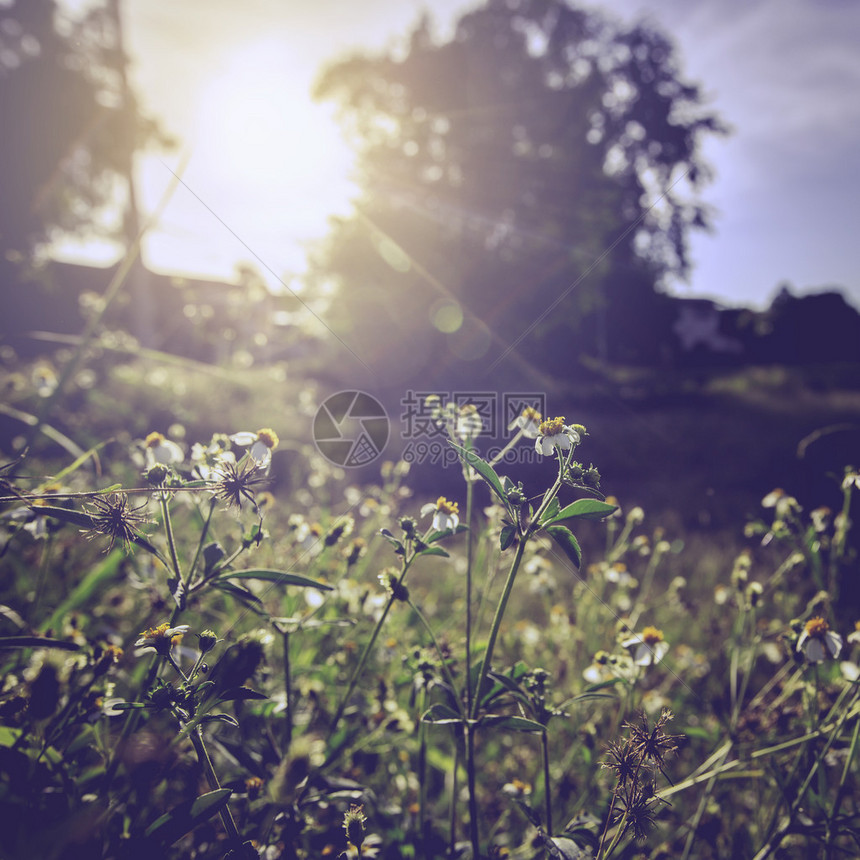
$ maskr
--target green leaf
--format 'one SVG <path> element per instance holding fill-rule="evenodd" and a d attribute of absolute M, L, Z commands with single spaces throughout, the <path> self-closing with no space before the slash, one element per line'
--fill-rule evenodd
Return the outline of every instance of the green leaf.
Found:
<path fill-rule="evenodd" d="M 111 706 L 111 711 L 119 711 L 132 710 L 145 709 L 149 707 L 146 703 L 138 702 L 114 702 Z"/>
<path fill-rule="evenodd" d="M 560 506 L 560 504 L 557 496 L 555 496 L 547 507 L 540 521 L 544 523 L 551 521 L 558 513 Z"/>
<path fill-rule="evenodd" d="M 568 519 L 602 520 L 617 510 L 617 506 L 595 499 L 578 499 L 558 512 L 551 515 L 548 509 L 542 520 L 542 524 L 547 525 Z"/>
<path fill-rule="evenodd" d="M 462 723 L 462 717 L 457 711 L 442 703 L 436 703 L 429 708 L 422 716 L 421 721 L 440 725 L 445 724 Z"/>
<path fill-rule="evenodd" d="M 237 720 L 231 716 L 219 713 L 217 714 L 205 714 L 199 718 L 200 724 L 212 722 L 223 722 L 235 727 L 239 727 L 239 724 Z"/>
<path fill-rule="evenodd" d="M 511 524 L 507 524 L 502 527 L 500 535 L 500 550 L 503 552 L 509 548 L 515 541 L 517 534 L 517 529 L 515 525 Z"/>
<path fill-rule="evenodd" d="M 489 485 L 499 498 L 507 510 L 513 515 L 513 511 L 505 493 L 501 480 L 493 468 L 481 458 L 472 452 L 462 447 L 457 445 L 449 440 L 449 443 L 454 447 L 461 459 L 475 470 Z"/>
<path fill-rule="evenodd" d="M 0 649 L 5 648 L 42 648 L 75 651 L 79 650 L 81 646 L 77 643 L 69 641 L 59 640 L 35 636 L 9 636 L 5 637 L 0 637 Z"/>
<path fill-rule="evenodd" d="M 219 575 L 215 581 L 221 581 L 235 579 L 251 579 L 271 582 L 281 585 L 291 585 L 316 588 L 323 591 L 332 590 L 332 586 L 298 574 L 277 570 L 260 568 L 226 572 Z"/>
<path fill-rule="evenodd" d="M 453 535 L 459 534 L 468 530 L 467 526 L 459 523 L 456 529 L 435 530 L 429 533 L 424 540 L 425 543 L 433 543 Z"/>
<path fill-rule="evenodd" d="M 160 845 L 165 846 L 172 844 L 198 825 L 223 809 L 232 793 L 232 789 L 222 788 L 202 795 L 192 801 L 188 801 L 179 805 L 155 821 L 146 831 L 146 837 L 157 840 Z"/>
<path fill-rule="evenodd" d="M 535 721 L 521 717 L 514 716 L 494 715 L 488 715 L 481 720 L 482 724 L 520 732 L 546 732 L 546 727 Z"/>
<path fill-rule="evenodd" d="M 582 556 L 581 549 L 576 538 L 572 532 L 564 526 L 558 525 L 550 525 L 545 528 L 547 532 L 565 553 L 577 569 L 581 567 Z"/>
<path fill-rule="evenodd" d="M 449 557 L 449 553 L 440 547 L 428 547 L 425 549 L 423 549 L 417 552 L 416 556 L 430 555 L 435 556 Z"/>
<path fill-rule="evenodd" d="M 248 589 L 233 584 L 225 581 L 215 581 L 211 584 L 216 588 L 229 594 L 240 601 L 249 605 L 253 608 L 253 604 L 262 605 L 262 601 Z"/>
<path fill-rule="evenodd" d="M 204 575 L 211 573 L 219 562 L 224 558 L 226 553 L 221 545 L 217 542 L 211 542 L 202 548 L 202 553 L 204 564 Z"/>
<path fill-rule="evenodd" d="M 220 701 L 246 700 L 252 699 L 268 699 L 266 695 L 258 692 L 248 687 L 240 686 L 227 690 L 218 697 Z"/>

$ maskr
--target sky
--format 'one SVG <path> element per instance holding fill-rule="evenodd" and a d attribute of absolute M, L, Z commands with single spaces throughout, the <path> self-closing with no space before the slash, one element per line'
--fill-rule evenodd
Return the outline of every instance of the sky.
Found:
<path fill-rule="evenodd" d="M 338 131 L 334 104 L 314 104 L 309 93 L 322 64 L 359 50 L 375 52 L 400 45 L 423 10 L 429 12 L 439 34 L 449 33 L 454 18 L 475 4 L 457 0 L 257 0 L 122 0 L 124 36 L 130 60 L 129 77 L 143 105 L 180 142 L 175 152 L 143 155 L 137 162 L 138 191 L 144 213 L 153 211 L 176 171 L 182 180 L 143 246 L 146 263 L 157 271 L 230 279 L 239 260 L 253 262 L 271 284 L 281 279 L 294 289 L 305 264 L 306 244 L 325 235 L 329 216 L 349 214 L 355 187 L 349 179 L 354 157 Z M 798 293 L 837 286 L 860 308 L 860 50 L 860 1 L 840 0 L 610 0 L 604 4 L 585 3 L 629 24 L 645 16 L 675 41 L 684 77 L 701 86 L 709 105 L 732 129 L 730 136 L 708 141 L 703 152 L 716 174 L 701 196 L 713 210 L 714 232 L 691 236 L 693 269 L 688 283 L 673 285 L 679 295 L 711 297 L 727 305 L 766 306 L 785 281 Z"/>

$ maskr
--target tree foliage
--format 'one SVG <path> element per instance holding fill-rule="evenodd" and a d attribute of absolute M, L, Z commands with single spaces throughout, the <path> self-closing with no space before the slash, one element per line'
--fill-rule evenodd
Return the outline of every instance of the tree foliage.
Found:
<path fill-rule="evenodd" d="M 26 260 L 35 248 L 59 232 L 101 232 L 117 239 L 127 231 L 121 217 L 99 219 L 100 210 L 115 205 L 129 171 L 133 151 L 160 135 L 154 123 L 142 117 L 124 82 L 124 61 L 119 43 L 115 4 L 93 6 L 81 17 L 64 16 L 54 0 L 13 0 L 0 9 L 0 115 L 4 129 L 0 139 L 0 184 L 4 190 L 0 214 L 0 259 Z"/>
<path fill-rule="evenodd" d="M 663 279 L 688 273 L 687 235 L 708 222 L 697 192 L 708 176 L 699 155 L 702 136 L 722 129 L 717 119 L 704 109 L 699 89 L 684 81 L 670 41 L 650 25 L 620 26 L 595 12 L 574 8 L 559 0 L 492 0 L 461 18 L 450 41 L 434 40 L 426 19 L 414 30 L 405 53 L 347 58 L 328 67 L 318 81 L 316 96 L 338 101 L 344 124 L 360 151 L 361 196 L 355 217 L 337 221 L 329 242 L 317 256 L 316 278 L 332 277 L 340 284 L 337 324 L 360 357 L 377 371 L 407 375 L 433 358 L 439 369 L 471 359 L 493 360 L 515 344 L 520 355 L 536 360 L 576 336 L 579 352 L 600 352 L 599 322 L 626 305 L 652 301 Z"/>

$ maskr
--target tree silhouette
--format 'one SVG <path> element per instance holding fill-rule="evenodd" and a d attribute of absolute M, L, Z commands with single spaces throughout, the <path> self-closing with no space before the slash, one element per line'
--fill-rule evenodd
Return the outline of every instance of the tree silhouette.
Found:
<path fill-rule="evenodd" d="M 562 374 L 579 353 L 623 358 L 627 336 L 608 344 L 604 333 L 622 323 L 637 331 L 660 304 L 656 289 L 669 276 L 688 273 L 687 234 L 708 221 L 697 192 L 707 175 L 698 151 L 703 134 L 723 131 L 717 119 L 703 108 L 698 88 L 683 81 L 669 39 L 647 24 L 625 27 L 557 0 L 490 0 L 461 18 L 450 41 L 435 42 L 425 19 L 414 30 L 404 55 L 350 57 L 327 68 L 317 82 L 316 97 L 337 100 L 346 130 L 359 147 L 362 193 L 355 217 L 336 221 L 328 243 L 316 255 L 313 277 L 340 285 L 333 317 L 335 328 L 375 372 L 402 379 L 431 363 L 439 378 L 463 371 L 463 361 L 479 359 L 484 367 L 507 353 Z"/>
<path fill-rule="evenodd" d="M 100 234 L 117 239 L 129 235 L 129 226 L 120 216 L 101 220 L 100 213 L 128 191 L 126 184 L 133 151 L 159 136 L 156 124 L 143 118 L 124 81 L 124 59 L 119 42 L 116 0 L 91 8 L 81 19 L 61 15 L 55 0 L 13 0 L 0 11 L 0 117 L 4 128 L 0 140 L 0 184 L 4 191 L 0 208 L 0 261 L 27 260 L 35 248 L 60 232 Z"/>

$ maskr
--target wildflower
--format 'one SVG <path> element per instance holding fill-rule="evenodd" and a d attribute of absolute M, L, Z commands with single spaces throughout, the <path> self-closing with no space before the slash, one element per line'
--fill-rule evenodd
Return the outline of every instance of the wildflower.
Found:
<path fill-rule="evenodd" d="M 665 756 L 677 750 L 676 735 L 667 735 L 664 730 L 667 723 L 675 717 L 670 710 L 664 708 L 653 729 L 649 729 L 647 719 L 644 714 L 640 714 L 640 723 L 626 723 L 625 727 L 630 731 L 629 743 L 632 749 L 642 762 L 651 761 L 662 771 Z"/>
<path fill-rule="evenodd" d="M 544 456 L 552 454 L 554 450 L 566 451 L 579 444 L 581 440 L 579 432 L 571 426 L 565 426 L 563 416 L 543 421 L 539 426 L 539 434 L 535 441 L 535 450 Z"/>
<path fill-rule="evenodd" d="M 354 526 L 354 521 L 352 517 L 346 516 L 333 526 L 324 539 L 324 543 L 327 548 L 338 543 L 342 538 L 347 537 L 352 533 Z"/>
<path fill-rule="evenodd" d="M 210 651 L 214 648 L 217 642 L 217 634 L 210 629 L 207 629 L 198 634 L 198 641 L 200 650 L 202 654 L 208 653 Z"/>
<path fill-rule="evenodd" d="M 621 641 L 621 647 L 634 649 L 633 660 L 636 665 L 646 666 L 658 664 L 668 651 L 669 645 L 664 640 L 664 633 L 654 626 L 647 626 L 641 632 Z"/>
<path fill-rule="evenodd" d="M 850 468 L 846 468 L 845 474 L 841 486 L 844 491 L 852 488 L 856 489 L 860 489 L 860 473 Z"/>
<path fill-rule="evenodd" d="M 53 368 L 49 365 L 43 362 L 35 366 L 32 371 L 32 382 L 38 395 L 43 398 L 50 397 L 58 385 L 58 378 Z"/>
<path fill-rule="evenodd" d="M 255 487 L 263 483 L 267 480 L 259 464 L 253 461 L 242 465 L 235 462 L 226 461 L 212 472 L 213 477 L 218 479 L 214 487 L 215 496 L 227 503 L 228 507 L 235 507 L 241 510 L 243 498 L 247 500 L 256 508 Z"/>
<path fill-rule="evenodd" d="M 259 797 L 264 784 L 264 781 L 259 777 L 253 776 L 245 779 L 244 788 L 250 799 L 255 799 Z"/>
<path fill-rule="evenodd" d="M 147 506 L 145 502 L 136 508 L 130 507 L 127 496 L 117 493 L 113 494 L 93 497 L 92 502 L 93 507 L 87 510 L 93 524 L 91 529 L 85 533 L 89 539 L 99 534 L 109 537 L 108 552 L 113 548 L 115 541 L 120 541 L 125 549 L 138 538 L 136 528 L 150 520 L 138 512 Z"/>
<path fill-rule="evenodd" d="M 518 417 L 509 425 L 508 430 L 516 429 L 521 432 L 524 437 L 531 439 L 535 439 L 539 436 L 542 417 L 540 412 L 532 407 L 526 406 Z"/>
<path fill-rule="evenodd" d="M 801 507 L 795 498 L 789 495 L 781 488 L 775 488 L 761 500 L 761 505 L 765 508 L 774 508 L 775 516 L 778 520 L 783 520 L 791 515 L 800 511 Z"/>
<path fill-rule="evenodd" d="M 835 659 L 841 651 L 843 641 L 841 636 L 831 631 L 827 622 L 822 617 L 812 617 L 804 626 L 803 631 L 797 641 L 796 650 L 803 653 L 807 660 L 812 663 L 822 662 L 829 655 Z"/>
<path fill-rule="evenodd" d="M 402 584 L 400 574 L 393 568 L 387 568 L 378 575 L 378 579 L 380 583 L 393 599 L 406 603 L 409 599 L 409 592 L 407 587 Z"/>
<path fill-rule="evenodd" d="M 190 455 L 190 462 L 199 476 L 205 480 L 209 479 L 214 471 L 228 462 L 235 461 L 235 455 L 229 450 L 230 438 L 223 434 L 214 434 L 208 446 L 198 443 L 193 444 Z"/>
<path fill-rule="evenodd" d="M 440 495 L 435 504 L 429 503 L 422 507 L 421 515 L 424 516 L 433 511 L 432 528 L 437 531 L 456 530 L 459 524 L 459 508 L 458 503 L 448 501 L 446 497 Z"/>
<path fill-rule="evenodd" d="M 456 436 L 464 442 L 476 438 L 482 431 L 483 427 L 483 423 L 477 408 L 472 404 L 465 404 L 459 408 L 456 424 Z"/>
<path fill-rule="evenodd" d="M 356 849 L 360 849 L 364 839 L 367 819 L 363 812 L 363 807 L 359 805 L 352 805 L 349 810 L 345 813 L 343 825 L 347 839 Z"/>
<path fill-rule="evenodd" d="M 265 467 L 270 463 L 272 452 L 278 447 L 279 439 L 275 431 L 269 428 L 264 428 L 254 433 L 245 431 L 233 434 L 229 437 L 231 441 L 242 447 L 249 447 L 248 456 L 261 467 Z"/>
<path fill-rule="evenodd" d="M 515 777 L 511 782 L 505 784 L 502 788 L 503 793 L 510 797 L 517 798 L 526 798 L 530 796 L 532 792 L 532 786 L 528 783 Z"/>
<path fill-rule="evenodd" d="M 829 507 L 823 506 L 810 511 L 810 521 L 815 531 L 820 534 L 827 530 L 832 520 L 832 511 Z"/>
<path fill-rule="evenodd" d="M 351 567 L 356 564 L 361 557 L 365 554 L 366 548 L 366 541 L 360 537 L 356 537 L 351 542 L 342 552 L 346 560 L 347 567 Z"/>
<path fill-rule="evenodd" d="M 860 644 L 860 621 L 856 621 L 854 631 L 847 636 L 847 642 L 854 644 Z"/>
<path fill-rule="evenodd" d="M 641 759 L 636 753 L 628 741 L 624 743 L 610 742 L 607 748 L 608 760 L 602 763 L 601 767 L 615 771 L 616 781 L 622 786 L 635 779 L 641 763 Z"/>
<path fill-rule="evenodd" d="M 147 469 L 157 464 L 168 465 L 182 462 L 184 455 L 181 447 L 176 443 L 166 438 L 162 433 L 154 431 L 148 434 L 144 442 Z"/>
<path fill-rule="evenodd" d="M 156 627 L 148 629 L 141 633 L 141 637 L 134 643 L 135 647 L 152 648 L 161 656 L 166 656 L 170 651 L 173 645 L 190 629 L 189 625 L 181 625 L 172 627 L 166 622 Z"/>
<path fill-rule="evenodd" d="M 115 664 L 119 662 L 123 655 L 123 651 L 120 647 L 112 645 L 108 645 L 103 648 L 97 647 L 94 653 L 94 663 L 93 670 L 96 677 L 102 676 Z"/>

